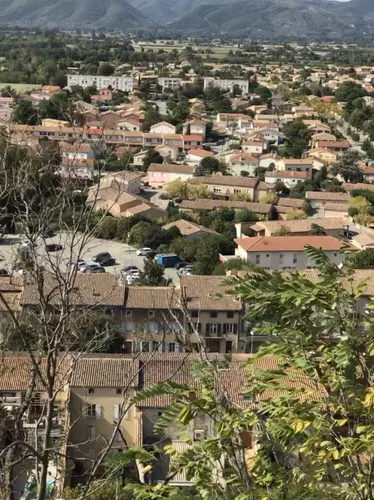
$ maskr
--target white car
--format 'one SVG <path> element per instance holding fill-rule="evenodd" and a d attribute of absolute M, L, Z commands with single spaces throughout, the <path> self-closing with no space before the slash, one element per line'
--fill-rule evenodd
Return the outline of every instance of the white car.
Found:
<path fill-rule="evenodd" d="M 135 273 L 130 274 L 132 275 L 127 275 L 126 280 L 127 284 L 131 285 L 132 284 L 140 278 L 140 276 L 139 272 Z"/>
<path fill-rule="evenodd" d="M 136 254 L 139 256 L 146 256 L 153 251 L 152 250 L 152 249 L 148 247 L 144 247 L 146 248 L 142 248 L 136 251 Z"/>

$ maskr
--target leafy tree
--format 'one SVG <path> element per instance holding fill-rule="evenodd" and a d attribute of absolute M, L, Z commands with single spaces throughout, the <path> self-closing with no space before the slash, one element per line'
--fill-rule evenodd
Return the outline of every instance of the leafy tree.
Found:
<path fill-rule="evenodd" d="M 254 222 L 258 221 L 258 216 L 253 212 L 249 210 L 245 209 L 240 209 L 235 212 L 235 222 L 238 223 L 250 222 Z"/>
<path fill-rule="evenodd" d="M 365 96 L 366 92 L 362 86 L 362 85 L 353 81 L 346 81 L 339 85 L 335 93 L 335 97 L 337 101 L 342 102 L 354 101 L 356 99 Z"/>
<path fill-rule="evenodd" d="M 157 263 L 154 259 L 150 258 L 146 258 L 144 264 L 144 270 L 140 273 L 140 277 L 137 284 L 144 286 L 163 286 L 167 283 L 164 277 L 164 272 L 165 270 L 163 266 Z"/>
<path fill-rule="evenodd" d="M 17 123 L 21 124 L 34 125 L 37 123 L 38 117 L 37 109 L 33 106 L 32 102 L 24 99 L 19 100 L 12 113 L 12 120 Z"/>
<path fill-rule="evenodd" d="M 361 170 L 358 165 L 359 157 L 358 151 L 348 150 L 332 165 L 331 172 L 335 175 L 341 175 L 345 182 L 355 183 L 359 183 L 363 181 L 363 174 Z"/>
<path fill-rule="evenodd" d="M 361 196 L 358 196 L 350 198 L 349 202 L 350 208 L 354 210 L 358 213 L 368 213 L 368 212 L 370 208 L 370 204 L 369 202 L 365 197 Z"/>
<path fill-rule="evenodd" d="M 311 133 L 310 131 L 301 119 L 296 119 L 289 123 L 284 126 L 283 131 L 286 137 L 287 142 L 284 153 L 288 155 L 296 158 L 300 158 L 305 150 L 307 149 Z"/>
<path fill-rule="evenodd" d="M 369 248 L 359 252 L 355 252 L 350 255 L 349 261 L 349 265 L 354 269 L 374 269 L 374 249 Z"/>
<path fill-rule="evenodd" d="M 203 175 L 209 175 L 215 173 L 219 171 L 219 162 L 216 158 L 210 157 L 206 157 L 201 160 L 200 165 L 201 171 Z"/>
<path fill-rule="evenodd" d="M 109 76 L 113 74 L 114 72 L 114 67 L 110 64 L 108 63 L 104 63 L 100 65 L 98 69 L 98 74 L 104 76 Z"/>
<path fill-rule="evenodd" d="M 325 229 L 317 224 L 312 224 L 310 229 L 309 234 L 315 236 L 324 236 L 327 234 Z"/>
<path fill-rule="evenodd" d="M 277 202 L 278 198 L 276 194 L 270 192 L 262 195 L 261 194 L 260 200 L 259 198 L 260 203 L 270 204 L 274 204 Z"/>
<path fill-rule="evenodd" d="M 281 225 L 280 229 L 272 234 L 274 235 L 272 236 L 287 236 L 292 235 L 292 233 L 288 226 L 284 225 Z"/>
<path fill-rule="evenodd" d="M 265 86 L 261 85 L 260 85 L 256 88 L 256 92 L 260 97 L 262 105 L 263 104 L 268 104 L 272 96 L 272 94 L 269 88 Z"/>
<path fill-rule="evenodd" d="M 245 201 L 250 202 L 252 201 L 251 197 L 249 193 L 243 191 L 235 193 L 231 196 L 231 198 L 232 200 L 237 201 Z"/>
<path fill-rule="evenodd" d="M 161 164 L 163 163 L 163 158 L 159 152 L 154 149 L 149 149 L 143 161 L 143 171 L 146 172 L 152 163 Z"/>

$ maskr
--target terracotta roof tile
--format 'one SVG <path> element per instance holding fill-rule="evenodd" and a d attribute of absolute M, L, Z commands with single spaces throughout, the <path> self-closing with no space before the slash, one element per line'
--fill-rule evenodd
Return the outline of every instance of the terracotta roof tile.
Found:
<path fill-rule="evenodd" d="M 180 231 L 183 236 L 189 236 L 201 232 L 209 234 L 213 234 L 217 235 L 220 234 L 213 230 L 186 220 L 181 219 L 176 221 L 175 221 L 165 225 L 162 228 L 166 230 L 172 227 L 177 227 Z"/>
<path fill-rule="evenodd" d="M 306 232 L 310 231 L 312 224 L 315 224 L 320 226 L 327 230 L 343 230 L 343 226 L 349 226 L 351 220 L 343 218 L 319 219 L 316 218 L 312 219 L 291 220 L 283 221 L 260 221 L 250 228 L 258 228 L 265 229 L 269 230 L 272 234 L 280 230 L 283 226 L 287 228 L 291 233 Z"/>
<path fill-rule="evenodd" d="M 310 200 L 322 201 L 339 202 L 347 202 L 350 198 L 349 194 L 345 193 L 337 192 L 321 192 L 307 191 L 305 195 L 306 198 Z"/>
<path fill-rule="evenodd" d="M 135 357 L 134 359 L 123 357 L 115 357 L 111 355 L 88 355 L 90 356 L 80 358 L 75 365 L 71 380 L 71 387 L 105 387 L 122 388 L 130 383 L 131 386 L 138 386 L 138 380 L 139 362 Z"/>
<path fill-rule="evenodd" d="M 308 245 L 328 251 L 338 251 L 345 245 L 339 240 L 331 236 L 309 236 L 271 236 L 238 238 L 234 240 L 237 244 L 247 252 L 268 252 L 291 251 L 303 251 L 307 245 Z"/>
<path fill-rule="evenodd" d="M 148 172 L 158 172 L 175 173 L 179 173 L 192 174 L 195 172 L 196 168 L 192 166 L 185 165 L 169 164 L 157 164 L 153 163 L 148 167 Z"/>
<path fill-rule="evenodd" d="M 181 292 L 182 300 L 186 302 L 187 308 L 193 310 L 208 310 L 231 311 L 242 311 L 242 303 L 229 294 L 231 287 L 225 283 L 225 278 L 221 276 L 203 276 L 193 275 L 191 276 L 181 276 L 179 285 Z"/>
<path fill-rule="evenodd" d="M 268 204 L 237 201 L 214 200 L 208 199 L 198 199 L 194 200 L 183 200 L 180 206 L 181 209 L 200 210 L 212 210 L 222 208 L 242 209 L 246 209 L 256 213 L 259 213 L 267 215 L 271 211 L 272 205 Z"/>
<path fill-rule="evenodd" d="M 116 276 L 109 274 L 82 274 L 78 273 L 76 276 L 72 293 L 70 297 L 71 303 L 76 306 L 119 307 L 123 306 L 124 302 L 124 285 L 121 284 Z M 45 275 L 44 291 L 40 294 L 37 284 L 29 278 L 25 278 L 24 289 L 21 296 L 21 305 L 31 306 L 39 304 L 42 294 L 49 303 L 58 307 L 61 301 L 61 294 L 57 282 L 52 275 Z"/>

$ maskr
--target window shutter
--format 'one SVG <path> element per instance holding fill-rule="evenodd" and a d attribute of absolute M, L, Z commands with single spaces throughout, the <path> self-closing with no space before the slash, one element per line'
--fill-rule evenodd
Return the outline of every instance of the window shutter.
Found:
<path fill-rule="evenodd" d="M 82 415 L 83 417 L 87 417 L 88 413 L 88 408 L 87 403 L 82 403 Z"/>
<path fill-rule="evenodd" d="M 175 346 L 175 352 L 180 352 L 180 347 L 179 343 L 176 343 Z"/>
<path fill-rule="evenodd" d="M 210 329 L 209 331 L 210 326 L 211 325 L 207 323 L 206 326 L 206 334 L 210 334 L 209 333 Z"/>
<path fill-rule="evenodd" d="M 117 404 L 115 405 L 113 405 L 113 417 L 115 420 L 119 419 L 119 405 Z"/>
<path fill-rule="evenodd" d="M 101 418 L 101 406 L 99 405 L 95 405 L 95 410 L 96 418 L 99 419 Z"/>
<path fill-rule="evenodd" d="M 238 330 L 238 326 L 239 325 L 235 324 L 233 326 L 233 333 L 236 334 L 237 334 Z"/>
<path fill-rule="evenodd" d="M 217 333 L 220 334 L 221 334 L 221 330 L 222 326 L 223 325 L 219 324 L 217 326 Z"/>

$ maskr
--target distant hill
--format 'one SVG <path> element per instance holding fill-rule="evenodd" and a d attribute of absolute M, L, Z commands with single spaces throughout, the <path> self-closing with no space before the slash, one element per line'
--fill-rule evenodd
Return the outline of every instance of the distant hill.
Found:
<path fill-rule="evenodd" d="M 149 20 L 135 8 L 125 0 L 0 0 L 0 24 L 11 24 L 23 26 L 40 26 L 70 28 L 94 27 L 106 29 L 122 28 L 123 29 L 140 27 L 152 24 Z"/>
<path fill-rule="evenodd" d="M 292 39 L 296 38 L 315 39 L 341 39 L 366 35 L 374 35 L 374 0 L 352 0 L 344 3 L 331 0 L 0 0 L 0 25 L 38 26 L 57 27 L 64 29 L 95 28 L 106 30 L 122 30 L 152 27 L 176 30 L 189 34 L 214 34 L 243 35 L 258 39 Z"/>
<path fill-rule="evenodd" d="M 242 0 L 222 5 L 201 5 L 178 20 L 170 24 L 171 28 L 192 31 L 208 29 L 228 33 L 246 34 L 254 38 L 302 37 L 339 38 L 343 35 L 353 35 L 357 30 L 355 22 L 357 15 L 353 16 L 350 8 L 345 3 L 345 9 L 339 9 L 343 5 L 336 2 L 331 2 L 324 0 Z"/>

